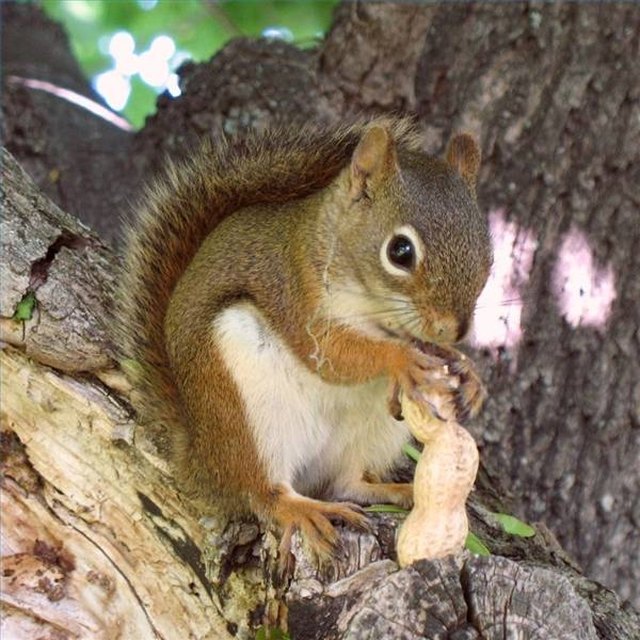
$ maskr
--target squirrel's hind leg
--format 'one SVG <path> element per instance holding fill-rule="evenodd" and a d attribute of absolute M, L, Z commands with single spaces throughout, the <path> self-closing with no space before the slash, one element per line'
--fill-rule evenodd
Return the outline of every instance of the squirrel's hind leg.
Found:
<path fill-rule="evenodd" d="M 409 510 L 413 504 L 413 485 L 409 483 L 403 483 L 381 482 L 377 477 L 370 474 L 364 474 L 363 478 L 357 479 L 353 478 L 342 484 L 336 492 L 337 499 L 348 500 L 361 504 L 393 504 Z"/>

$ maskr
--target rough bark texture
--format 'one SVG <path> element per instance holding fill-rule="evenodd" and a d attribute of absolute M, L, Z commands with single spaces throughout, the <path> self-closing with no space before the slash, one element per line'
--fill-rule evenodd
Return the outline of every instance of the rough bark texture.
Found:
<path fill-rule="evenodd" d="M 339 5 L 331 32 L 319 54 L 317 68 L 323 95 L 327 100 L 332 113 L 337 117 L 353 114 L 374 113 L 382 110 L 405 111 L 414 109 L 417 66 L 423 54 L 425 33 L 435 13 L 416 4 L 404 3 L 373 3 L 352 2 Z"/>
<path fill-rule="evenodd" d="M 417 109 L 424 121 L 446 137 L 451 129 L 464 128 L 481 132 L 485 161 L 479 182 L 481 202 L 496 216 L 496 233 L 512 224 L 513 235 L 505 234 L 501 250 L 510 254 L 510 296 L 523 299 L 520 337 L 509 345 L 498 344 L 484 355 L 491 399 L 474 432 L 485 444 L 483 459 L 507 471 L 510 488 L 523 498 L 526 517 L 545 520 L 588 572 L 638 602 L 640 579 L 640 357 L 640 256 L 636 249 L 640 240 L 640 86 L 636 61 L 640 55 L 640 12 L 636 6 L 564 6 L 458 7 L 437 14 L 431 24 L 419 73 Z M 610 285 L 615 299 L 608 305 Z"/>
<path fill-rule="evenodd" d="M 90 371 L 107 367 L 113 363 L 114 353 L 109 333 L 109 314 L 115 275 L 112 266 L 113 256 L 97 237 L 74 218 L 55 207 L 45 196 L 31 188 L 27 175 L 19 169 L 12 157 L 3 150 L 2 233 L 0 237 L 2 293 L 0 297 L 0 329 L 3 339 L 22 347 L 28 356 L 34 356 L 41 362 L 66 372 Z M 38 322 L 18 323 L 12 318 L 19 303 L 29 296 L 35 297 L 33 312 Z M 48 305 L 38 304 L 37 300 L 48 300 Z"/>
<path fill-rule="evenodd" d="M 60 26 L 52 23 L 33 7 L 2 3 L 2 112 L 2 138 L 32 176 L 42 191 L 68 212 L 78 217 L 109 241 L 116 236 L 122 210 L 131 205 L 127 199 L 138 185 L 141 167 L 131 172 L 130 167 L 139 161 L 130 152 L 133 136 L 83 108 L 43 90 L 30 89 L 22 84 L 25 80 L 39 80 L 76 93 L 103 105 L 102 100 L 91 88 L 70 51 L 65 33 Z"/>
<path fill-rule="evenodd" d="M 639 85 L 634 64 L 640 56 L 640 11 L 632 5 L 413 6 L 348 3 L 340 7 L 328 38 L 317 52 L 305 53 L 278 43 L 235 41 L 209 63 L 185 68 L 186 94 L 179 100 L 160 99 L 158 114 L 136 136 L 120 131 L 56 97 L 11 83 L 8 74 L 56 81 L 83 93 L 61 36 L 30 7 L 3 6 L 3 127 L 6 143 L 56 203 L 96 226 L 110 240 L 117 234 L 117 218 L 165 150 L 180 157 L 212 128 L 230 132 L 289 118 L 334 120 L 356 111 L 413 110 L 418 113 L 431 152 L 440 151 L 452 129 L 467 128 L 480 135 L 485 158 L 480 179 L 480 200 L 491 217 L 498 246 L 496 270 L 505 288 L 495 317 L 485 302 L 479 308 L 476 359 L 481 362 L 490 391 L 488 407 L 474 428 L 486 464 L 513 492 L 520 515 L 545 521 L 588 574 L 639 602 L 640 334 L 639 227 L 640 139 Z M 569 624 L 564 606 L 577 594 L 589 603 L 595 632 L 580 614 L 571 617 L 577 637 L 640 638 L 638 616 L 606 590 L 581 577 L 542 526 L 533 542 L 498 533 L 486 510 L 501 508 L 484 493 L 470 505 L 475 527 L 496 554 L 516 561 L 461 559 L 455 567 L 399 571 L 385 559 L 395 524 L 384 519 L 376 536 L 365 540 L 345 534 L 352 564 L 325 575 L 306 568 L 302 554 L 289 591 L 269 581 L 270 566 L 256 528 L 232 527 L 212 545 L 162 474 L 163 463 L 106 389 L 120 389 L 113 374 L 93 375 L 110 361 L 104 331 L 112 266 L 100 241 L 52 211 L 5 158 L 3 210 L 19 216 L 19 224 L 7 218 L 9 247 L 3 256 L 2 339 L 29 353 L 31 363 L 11 349 L 4 352 L 3 428 L 14 432 L 24 448 L 10 435 L 4 439 L 3 489 L 13 519 L 41 524 L 16 531 L 8 550 L 25 556 L 26 576 L 45 570 L 48 582 L 24 583 L 2 606 L 25 625 L 48 624 L 60 630 L 60 619 L 35 620 L 24 613 L 35 607 L 25 594 L 40 594 L 42 606 L 62 600 L 56 584 L 67 584 L 75 607 L 95 572 L 122 586 L 86 603 L 94 618 L 78 617 L 80 608 L 66 610 L 80 621 L 67 637 L 89 637 L 102 623 L 111 628 L 133 597 L 138 604 L 176 599 L 174 614 L 188 626 L 173 629 L 150 613 L 135 613 L 135 637 L 225 637 L 216 621 L 226 619 L 230 633 L 245 631 L 266 613 L 273 622 L 284 610 L 268 603 L 287 601 L 293 637 L 357 637 L 370 610 L 399 637 L 438 637 L 428 618 L 403 626 L 407 616 L 388 619 L 384 602 L 399 602 L 431 579 L 424 571 L 441 571 L 441 582 L 456 603 L 446 625 L 451 638 L 503 637 L 503 628 L 481 631 L 484 618 L 501 609 L 500 594 L 493 600 L 494 612 L 476 600 L 492 572 L 507 576 L 503 589 L 533 585 L 524 602 L 539 592 L 544 600 L 517 620 Z M 8 318 L 26 291 L 35 290 L 39 311 L 23 328 Z M 38 57 L 26 33 L 36 33 L 62 52 Z M 524 570 L 521 559 L 557 572 L 550 587 L 545 569 Z M 59 372 L 79 370 L 95 372 L 82 383 Z M 334 629 L 334 636 L 302 635 L 315 629 Z M 489 331 L 508 310 L 503 332 Z M 43 342 L 36 339 L 48 321 L 52 329 Z M 251 596 L 245 585 L 267 585 Z M 75 393 L 83 399 L 68 409 Z"/>

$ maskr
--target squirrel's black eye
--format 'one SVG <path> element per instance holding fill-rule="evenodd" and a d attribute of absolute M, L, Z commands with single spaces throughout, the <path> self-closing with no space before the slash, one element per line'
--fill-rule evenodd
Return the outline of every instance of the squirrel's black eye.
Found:
<path fill-rule="evenodd" d="M 406 270 L 412 270 L 415 265 L 415 250 L 412 242 L 406 235 L 395 235 L 390 241 L 387 248 L 387 256 L 391 263 L 396 266 Z"/>

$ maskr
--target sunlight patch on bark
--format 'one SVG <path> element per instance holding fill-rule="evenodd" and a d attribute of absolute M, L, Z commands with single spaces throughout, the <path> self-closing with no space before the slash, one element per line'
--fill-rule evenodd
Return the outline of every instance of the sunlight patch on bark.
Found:
<path fill-rule="evenodd" d="M 606 326 L 616 294 L 614 270 L 610 262 L 602 266 L 597 265 L 592 248 L 585 234 L 573 226 L 563 237 L 552 277 L 552 287 L 562 316 L 572 327 L 587 326 L 601 329 Z"/>
<path fill-rule="evenodd" d="M 501 347 L 515 350 L 521 338 L 522 332 L 520 323 L 523 305 L 523 292 L 529 278 L 533 260 L 533 256 L 538 244 L 533 232 L 522 228 L 514 222 L 508 220 L 504 209 L 490 210 L 489 217 L 494 253 L 494 262 L 488 282 L 478 300 L 474 318 L 474 324 L 470 338 L 471 343 L 476 347 L 487 347 L 495 349 Z"/>

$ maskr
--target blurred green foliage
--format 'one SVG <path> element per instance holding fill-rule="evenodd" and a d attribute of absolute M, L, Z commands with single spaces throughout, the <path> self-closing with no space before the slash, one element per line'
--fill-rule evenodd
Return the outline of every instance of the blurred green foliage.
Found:
<path fill-rule="evenodd" d="M 185 51 L 196 61 L 207 60 L 231 38 L 240 35 L 258 37 L 269 27 L 285 28 L 291 32 L 294 43 L 302 47 L 313 45 L 326 31 L 330 25 L 332 12 L 338 0 L 157 0 L 40 0 L 41 5 L 50 17 L 63 24 L 69 34 L 73 50 L 81 66 L 89 78 L 113 67 L 113 61 L 107 50 L 109 38 L 118 31 L 126 30 L 135 38 L 137 53 L 145 50 L 157 35 L 165 34 L 173 39 L 179 51 Z M 137 75 L 132 77 L 132 93 L 123 113 L 135 126 L 140 126 L 146 115 L 154 111 L 157 92 L 148 86 Z"/>

